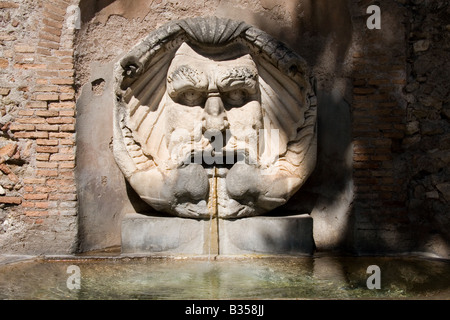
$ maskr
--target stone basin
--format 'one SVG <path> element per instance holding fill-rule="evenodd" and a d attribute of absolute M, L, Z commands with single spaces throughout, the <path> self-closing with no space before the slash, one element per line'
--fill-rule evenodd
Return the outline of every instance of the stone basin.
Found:
<path fill-rule="evenodd" d="M 0 265 L 0 299 L 66 299 L 70 300 L 117 299 L 273 299 L 450 299 L 450 262 L 446 261 L 416 257 L 342 257 L 328 256 L 298 257 L 249 255 L 245 256 L 218 256 L 215 261 L 207 256 L 172 256 L 163 257 L 149 256 L 141 257 L 107 253 L 107 256 L 95 255 L 48 257 Z M 366 271 L 370 265 L 377 265 L 381 271 L 381 289 L 367 289 L 367 279 L 372 275 Z M 69 289 L 67 283 L 72 273 L 68 271 L 69 266 L 79 267 L 80 281 L 80 289 Z"/>

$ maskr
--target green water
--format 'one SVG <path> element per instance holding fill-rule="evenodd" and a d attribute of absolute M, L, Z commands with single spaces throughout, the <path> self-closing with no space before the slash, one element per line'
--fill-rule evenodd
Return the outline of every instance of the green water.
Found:
<path fill-rule="evenodd" d="M 26 262 L 10 265 L 0 266 L 0 299 L 331 299 L 385 299 L 450 299 L 450 262 L 413 258 L 357 257 L 303 257 L 301 258 L 227 259 L 216 261 L 185 259 L 118 259 Z M 372 275 L 366 272 L 369 265 L 378 265 L 381 271 L 381 289 L 367 289 L 366 279 Z M 70 290 L 67 285 L 67 278 L 72 275 L 66 272 L 69 265 L 79 266 L 81 288 Z"/>

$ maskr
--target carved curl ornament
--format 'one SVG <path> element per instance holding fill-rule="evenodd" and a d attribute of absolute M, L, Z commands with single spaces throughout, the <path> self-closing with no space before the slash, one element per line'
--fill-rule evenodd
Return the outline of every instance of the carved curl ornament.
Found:
<path fill-rule="evenodd" d="M 221 218 L 237 218 L 263 214 L 285 203 L 304 183 L 313 170 L 316 162 L 316 101 L 306 62 L 283 44 L 262 31 L 242 22 L 212 17 L 181 20 L 169 23 L 148 35 L 115 65 L 114 137 L 113 152 L 119 166 L 126 178 L 141 198 L 157 210 L 183 217 L 208 218 L 213 212 Z"/>

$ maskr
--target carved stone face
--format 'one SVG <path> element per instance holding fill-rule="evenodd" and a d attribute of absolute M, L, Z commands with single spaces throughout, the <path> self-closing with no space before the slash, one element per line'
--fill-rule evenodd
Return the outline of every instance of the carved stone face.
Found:
<path fill-rule="evenodd" d="M 302 59 L 260 31 L 243 24 L 227 20 L 199 18 L 177 22 L 154 34 L 140 44 L 117 65 L 116 73 L 118 98 L 115 105 L 114 152 L 117 163 L 136 192 L 155 209 L 183 217 L 204 218 L 216 215 L 222 218 L 237 218 L 263 214 L 286 202 L 302 185 L 314 168 L 316 153 L 316 108 L 311 99 L 313 95 Z M 167 43 L 162 51 L 158 43 Z M 194 39 L 192 43 L 185 41 L 186 37 Z"/>
<path fill-rule="evenodd" d="M 263 128 L 263 119 L 258 86 L 258 73 L 256 65 L 250 55 L 246 54 L 226 60 L 221 57 L 209 57 L 196 53 L 188 44 L 183 44 L 177 52 L 168 70 L 167 83 L 167 93 L 169 97 L 166 104 L 166 143 L 172 160 L 178 163 L 220 164 L 234 164 L 237 155 L 256 157 L 257 150 L 250 150 L 258 146 L 246 143 L 253 137 L 257 137 L 259 130 Z"/>

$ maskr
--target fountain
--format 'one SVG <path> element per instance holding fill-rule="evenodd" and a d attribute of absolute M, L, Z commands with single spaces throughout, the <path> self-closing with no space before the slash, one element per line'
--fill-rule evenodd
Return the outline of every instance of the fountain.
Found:
<path fill-rule="evenodd" d="M 0 299 L 291 299 L 432 298 L 449 298 L 450 264 L 446 261 L 409 257 L 350 257 L 315 254 L 311 216 L 300 211 L 298 215 L 274 215 L 273 210 L 282 207 L 303 185 L 313 171 L 316 160 L 316 102 L 314 88 L 304 60 L 271 36 L 245 23 L 216 18 L 196 18 L 172 22 L 153 32 L 121 58 L 115 67 L 114 131 L 113 152 L 119 168 L 139 197 L 157 211 L 125 215 L 121 228 L 121 252 L 84 253 L 66 256 L 23 257 L 13 263 L 0 256 Z M 368 285 L 370 266 L 382 272 L 381 286 L 375 288 Z M 78 276 L 79 288 L 67 285 L 72 276 Z"/>
<path fill-rule="evenodd" d="M 316 105 L 314 91 L 305 61 L 282 43 L 246 23 L 213 17 L 173 21 L 155 31 L 133 48 L 115 65 L 114 154 L 117 163 L 130 184 L 140 197 L 157 211 L 168 213 L 170 217 L 152 216 L 145 213 L 127 215 L 122 222 L 122 253 L 134 253 L 219 254 L 311 254 L 314 247 L 312 236 L 312 218 L 307 214 L 292 216 L 269 216 L 272 210 L 286 203 L 301 187 L 314 169 L 316 158 Z"/>

